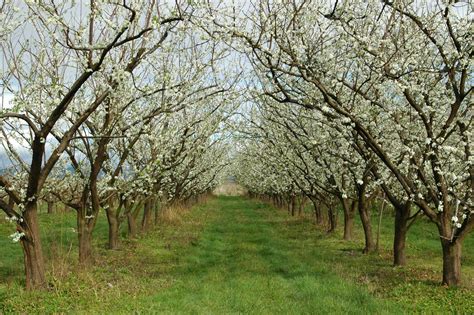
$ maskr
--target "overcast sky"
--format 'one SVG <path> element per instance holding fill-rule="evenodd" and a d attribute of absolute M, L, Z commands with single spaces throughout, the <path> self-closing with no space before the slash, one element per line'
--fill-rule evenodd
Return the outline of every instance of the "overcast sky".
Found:
<path fill-rule="evenodd" d="M 460 1 L 453 5 L 454 11 L 458 16 L 464 17 L 468 14 L 471 21 L 474 21 L 474 12 L 473 8 L 474 4 L 470 4 L 468 0 Z M 0 109 L 10 108 L 13 95 L 9 92 L 4 90 L 0 82 Z M 443 2 L 436 0 L 416 0 L 414 5 L 426 8 L 426 7 L 437 8 L 438 4 Z M 0 146 L 0 169 L 8 167 L 11 165 L 3 146 Z M 248 7 L 249 1 L 239 0 L 225 0 L 225 4 L 234 4 L 238 6 Z M 77 21 L 78 16 L 84 18 L 87 14 L 88 10 L 87 8 L 80 8 L 78 7 L 76 16 L 70 18 Z M 6 68 L 6 63 L 5 56 L 0 52 L 0 71 L 4 71 Z M 26 159 L 29 159 L 27 151 L 19 145 L 16 146 L 19 148 L 19 154 Z M 24 39 L 29 36 L 24 32 L 20 38 Z M 333 4 L 335 0 L 328 0 L 328 4 Z M 238 14 L 242 15 L 244 13 L 240 12 Z M 28 27 L 25 31 L 28 32 Z"/>

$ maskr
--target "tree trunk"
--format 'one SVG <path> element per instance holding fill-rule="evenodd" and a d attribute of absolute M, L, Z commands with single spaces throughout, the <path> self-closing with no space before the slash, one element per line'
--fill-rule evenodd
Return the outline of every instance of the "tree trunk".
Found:
<path fill-rule="evenodd" d="M 335 231 L 337 227 L 337 212 L 332 205 L 328 205 L 328 212 L 329 228 L 328 233 L 331 233 Z"/>
<path fill-rule="evenodd" d="M 132 212 L 128 212 L 130 213 L 127 213 L 128 232 L 128 236 L 132 238 L 136 236 L 138 231 L 136 219 Z"/>
<path fill-rule="evenodd" d="M 125 213 L 127 217 L 128 229 L 128 237 L 133 238 L 137 235 L 138 231 L 138 228 L 137 219 L 142 207 L 143 203 L 141 202 L 131 204 L 131 203 L 127 202 L 125 205 L 126 208 Z"/>
<path fill-rule="evenodd" d="M 369 253 L 375 251 L 375 244 L 373 239 L 371 223 L 369 209 L 367 199 L 365 196 L 365 183 L 362 187 L 358 187 L 358 209 L 361 220 L 363 227 L 365 239 L 365 246 L 362 253 Z"/>
<path fill-rule="evenodd" d="M 381 228 L 383 216 L 383 214 L 385 206 L 385 199 L 383 199 L 382 204 L 379 211 L 379 217 L 377 229 L 376 244 L 376 248 L 374 249 L 378 252 L 379 252 L 380 246 L 380 240 Z"/>
<path fill-rule="evenodd" d="M 405 204 L 395 207 L 395 228 L 393 249 L 394 253 L 394 266 L 404 266 L 406 263 L 406 249 L 405 251 L 406 243 L 406 237 L 408 229 L 408 221 L 410 216 L 411 204 L 410 202 L 405 203 Z"/>
<path fill-rule="evenodd" d="M 25 233 L 25 236 L 21 238 L 21 243 L 24 255 L 24 263 L 26 279 L 26 290 L 41 289 L 45 289 L 47 284 L 46 282 L 44 262 L 40 237 L 39 232 L 39 225 L 37 213 L 37 202 L 33 202 L 26 205 L 23 215 L 23 222 L 20 223 L 21 230 Z"/>
<path fill-rule="evenodd" d="M 152 222 L 152 204 L 151 200 L 147 200 L 144 205 L 144 210 L 142 220 L 142 231 L 146 231 L 150 229 Z"/>
<path fill-rule="evenodd" d="M 159 204 L 157 200 L 154 203 L 154 223 L 156 226 L 159 222 L 159 218 L 160 212 L 159 210 L 165 208 L 161 206 L 163 205 L 158 206 Z"/>
<path fill-rule="evenodd" d="M 15 202 L 13 198 L 9 197 L 8 201 L 8 205 L 12 208 L 16 207 L 15 206 Z"/>
<path fill-rule="evenodd" d="M 119 246 L 119 221 L 116 215 L 116 213 L 112 207 L 107 207 L 106 212 L 108 223 L 108 248 L 113 250 L 118 248 Z"/>
<path fill-rule="evenodd" d="M 288 215 L 291 215 L 291 206 L 290 197 L 287 197 L 286 199 L 287 205 Z"/>
<path fill-rule="evenodd" d="M 352 240 L 353 234 L 354 219 L 355 215 L 356 203 L 355 201 L 351 201 L 347 199 L 341 199 L 342 205 L 343 205 L 344 215 L 344 234 L 343 239 L 346 240 Z"/>
<path fill-rule="evenodd" d="M 300 196 L 300 198 L 298 206 L 298 216 L 300 216 L 301 217 L 303 213 L 306 202 L 306 200 L 305 196 Z"/>
<path fill-rule="evenodd" d="M 319 225 L 322 225 L 323 221 L 323 219 L 320 206 L 319 205 L 317 200 L 315 199 L 311 199 L 311 200 L 313 204 L 315 216 L 316 223 Z"/>
<path fill-rule="evenodd" d="M 456 241 L 452 242 L 448 240 L 442 239 L 443 261 L 443 277 L 442 284 L 452 287 L 457 286 L 461 284 L 461 260 L 462 244 L 460 241 Z"/>
<path fill-rule="evenodd" d="M 92 229 L 86 221 L 90 219 L 85 218 L 81 215 L 81 211 L 78 211 L 77 216 L 78 237 L 79 247 L 79 263 L 82 265 L 86 265 L 90 263 L 92 256 Z"/>
<path fill-rule="evenodd" d="M 54 205 L 54 202 L 50 201 L 48 201 L 47 204 L 47 212 L 48 214 L 52 214 L 54 211 L 53 212 L 54 207 L 53 209 Z"/>
<path fill-rule="evenodd" d="M 295 216 L 296 200 L 296 196 L 292 195 L 291 198 L 291 216 Z"/>

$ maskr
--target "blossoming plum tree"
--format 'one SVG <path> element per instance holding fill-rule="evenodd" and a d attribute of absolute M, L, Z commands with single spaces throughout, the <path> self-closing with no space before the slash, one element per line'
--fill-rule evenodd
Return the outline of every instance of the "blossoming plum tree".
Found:
<path fill-rule="evenodd" d="M 331 120 L 340 120 L 343 127 L 354 133 L 357 146 L 369 152 L 375 157 L 379 175 L 382 167 L 389 171 L 401 191 L 398 195 L 407 209 L 410 202 L 418 207 L 438 228 L 443 254 L 443 284 L 458 285 L 461 278 L 461 243 L 474 226 L 472 215 L 473 170 L 470 144 L 472 117 L 472 87 L 468 86 L 472 79 L 472 38 L 469 34 L 469 16 L 460 14 L 454 4 L 435 4 L 398 1 L 367 2 L 349 1 L 331 4 L 323 1 L 304 1 L 279 3 L 265 1 L 254 4 L 255 14 L 245 21 L 248 27 L 223 25 L 233 36 L 241 39 L 242 50 L 247 51 L 256 71 L 263 82 L 262 87 L 263 93 L 280 103 L 298 105 L 319 111 Z M 389 198 L 395 205 L 399 198 Z M 406 223 L 406 210 L 402 215 Z M 382 174 L 379 179 L 385 183 Z"/>
<path fill-rule="evenodd" d="M 2 35 L 6 40 L 2 42 L 2 59 L 6 61 L 2 73 L 2 89 L 14 95 L 13 101 L 3 108 L 1 115 L 3 135 L 2 141 L 17 170 L 16 176 L 0 176 L 0 184 L 12 202 L 1 201 L 0 205 L 10 218 L 18 218 L 17 227 L 25 257 L 26 288 L 41 288 L 46 286 L 37 214 L 38 197 L 50 174 L 73 139 L 88 124 L 92 114 L 111 116 L 109 109 L 114 100 L 119 100 L 126 86 L 122 84 L 123 77 L 129 77 L 142 61 L 155 52 L 169 35 L 170 30 L 189 16 L 190 6 L 177 3 L 169 7 L 164 5 L 156 6 L 155 2 L 135 1 L 129 5 L 126 1 L 119 3 L 96 0 L 86 6 L 67 1 L 61 4 L 25 1 L 19 4 L 22 9 L 13 7 L 16 3 L 4 2 L 1 12 L 18 12 L 20 18 L 26 15 L 25 21 L 14 29 L 10 26 L 2 28 Z M 95 188 L 100 170 L 99 163 L 106 155 L 103 148 L 91 168 L 89 184 L 92 206 L 97 209 L 99 205 Z M 105 118 L 102 131 L 106 131 L 111 120 Z M 25 152 L 18 152 L 23 147 Z"/>

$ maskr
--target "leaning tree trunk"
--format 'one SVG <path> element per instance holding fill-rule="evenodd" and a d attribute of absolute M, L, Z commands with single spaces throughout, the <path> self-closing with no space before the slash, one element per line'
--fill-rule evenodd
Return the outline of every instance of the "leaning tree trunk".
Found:
<path fill-rule="evenodd" d="M 29 290 L 46 288 L 46 282 L 44 262 L 40 237 L 39 232 L 39 225 L 37 213 L 37 202 L 32 202 L 27 204 L 26 204 L 24 213 L 23 214 L 23 222 L 20 223 L 20 227 L 25 236 L 21 238 L 21 243 L 24 255 L 24 263 L 26 279 L 26 289 Z"/>
<path fill-rule="evenodd" d="M 15 200 L 13 198 L 9 197 L 8 200 L 8 204 L 10 208 L 14 208 L 15 206 Z"/>
<path fill-rule="evenodd" d="M 368 202 L 365 193 L 366 184 L 365 183 L 358 188 L 358 209 L 362 224 L 364 232 L 365 242 L 365 246 L 362 253 L 369 253 L 375 251 L 375 244 L 373 239 L 371 222 L 370 217 Z"/>
<path fill-rule="evenodd" d="M 394 266 L 404 266 L 406 263 L 406 239 L 408 228 L 408 221 L 410 216 L 411 202 L 407 202 L 403 204 L 395 207 L 395 228 L 393 248 L 394 258 Z"/>

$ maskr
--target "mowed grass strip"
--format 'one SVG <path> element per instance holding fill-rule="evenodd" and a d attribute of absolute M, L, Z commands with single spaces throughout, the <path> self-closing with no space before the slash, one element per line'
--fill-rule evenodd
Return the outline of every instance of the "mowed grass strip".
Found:
<path fill-rule="evenodd" d="M 285 214 L 258 202 L 237 197 L 218 197 L 215 209 L 218 213 L 213 222 L 209 224 L 193 248 L 172 271 L 175 284 L 150 296 L 144 296 L 136 305 L 129 307 L 127 311 L 178 313 L 220 314 L 225 313 L 265 314 L 314 314 L 337 313 L 353 314 L 382 313 L 402 313 L 402 308 L 394 303 L 372 296 L 364 286 L 341 278 L 321 256 L 326 252 L 318 250 L 316 237 L 308 238 L 296 221 L 291 223 Z"/>

